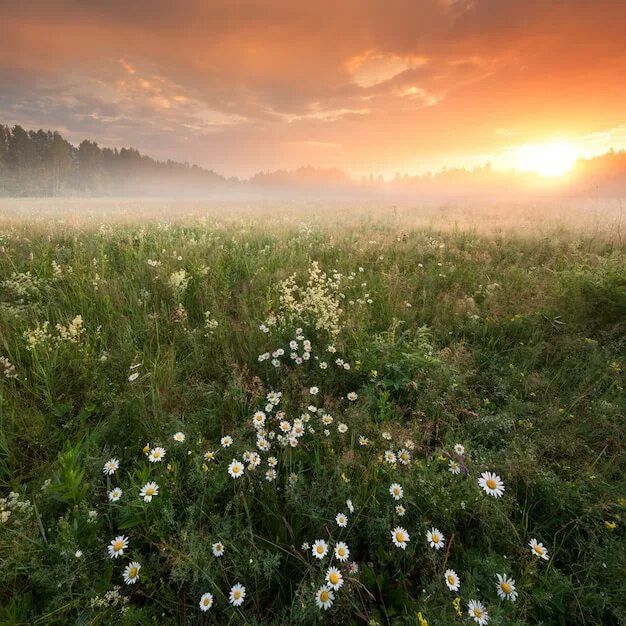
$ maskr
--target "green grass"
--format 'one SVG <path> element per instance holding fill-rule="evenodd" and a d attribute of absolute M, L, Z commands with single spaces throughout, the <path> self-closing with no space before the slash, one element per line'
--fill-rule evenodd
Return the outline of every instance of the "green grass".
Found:
<path fill-rule="evenodd" d="M 0 368 L 0 494 L 6 498 L 0 532 L 0 624 L 419 624 L 419 611 L 430 625 L 468 623 L 467 601 L 478 598 L 489 608 L 490 624 L 626 624 L 626 457 L 624 453 L 624 367 L 626 319 L 625 249 L 608 240 L 558 232 L 535 237 L 412 230 L 366 222 L 348 229 L 259 227 L 253 224 L 201 226 L 123 226 L 89 230 L 11 226 L 0 233 L 0 355 L 8 360 Z M 298 447 L 283 447 L 274 439 L 260 466 L 235 481 L 226 472 L 231 460 L 256 447 L 251 418 L 272 390 L 283 392 L 279 407 L 291 423 L 316 404 Z M 341 564 L 345 581 L 329 611 L 320 611 L 313 600 L 332 559 L 316 560 L 300 546 L 318 539 L 347 542 L 358 573 Z M 313 261 L 337 284 L 316 284 L 302 310 L 286 307 L 284 280 L 296 273 L 295 284 L 304 287 Z M 497 500 L 481 492 L 476 479 L 488 469 L 504 479 L 505 495 Z M 298 326 L 312 345 L 312 358 L 298 366 L 288 355 Z M 496 597 L 496 573 L 514 577 L 519 595 L 515 604 Z M 407 448 L 407 440 L 414 444 L 410 465 L 384 463 L 383 452 Z M 130 538 L 130 546 L 118 560 L 107 557 L 107 544 L 120 533 Z M 393 481 L 403 485 L 406 514 L 400 518 L 388 490 Z M 121 573 L 130 559 L 142 563 L 139 582 L 125 586 Z M 247 596 L 239 609 L 228 605 L 228 591 L 236 581 L 246 586 Z M 424 533 L 434 525 L 446 535 L 444 550 L 429 548 Z M 411 534 L 406 551 L 392 545 L 390 530 L 399 524 Z M 25 334 L 48 321 L 48 338 L 29 349 Z M 150 463 L 142 450 L 146 444 L 167 449 L 163 463 Z M 159 495 L 146 504 L 138 492 L 149 479 L 159 483 Z M 459 593 L 449 592 L 442 577 L 448 567 L 462 578 Z M 528 543 L 534 537 L 548 548 L 550 561 L 532 557 Z M 184 289 L 174 290 L 169 277 L 183 268 L 189 281 Z M 106 478 L 101 467 L 111 456 L 121 460 L 118 472 Z M 84 323 L 73 341 L 62 337 L 76 315 Z M 258 355 L 284 348 L 279 369 Z M 205 591 L 214 595 L 212 610 L 203 614 L 197 604 Z M 258 326 L 283 308 L 279 323 L 266 334 Z M 339 528 L 333 518 L 353 503 L 347 528 Z M 272 454 L 278 460 L 276 481 L 263 480 Z M 326 437 L 319 416 L 322 408 L 335 418 Z M 446 470 L 455 457 L 468 469 L 457 476 Z M 120 502 L 110 503 L 106 494 L 115 485 L 124 490 Z M 215 559 L 210 546 L 218 540 L 225 544 L 225 556 Z M 339 304 L 334 337 L 326 321 Z M 225 433 L 235 440 L 229 449 L 219 447 Z M 466 446 L 462 458 L 453 452 L 456 442 Z M 172 439 L 177 430 L 186 434 L 183 444 Z M 334 364 L 338 357 L 351 365 L 349 370 Z M 208 449 L 217 453 L 210 463 L 203 458 Z M 452 602 L 460 597 L 461 618 Z"/>

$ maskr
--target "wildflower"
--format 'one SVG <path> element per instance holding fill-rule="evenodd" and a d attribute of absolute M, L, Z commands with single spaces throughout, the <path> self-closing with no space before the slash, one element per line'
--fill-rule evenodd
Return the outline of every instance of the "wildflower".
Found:
<path fill-rule="evenodd" d="M 309 393 L 312 395 L 317 395 L 319 392 L 319 388 L 316 386 L 312 386 L 311 388 L 310 386 Z"/>
<path fill-rule="evenodd" d="M 457 596 L 452 602 L 452 605 L 458 618 L 462 616 L 461 605 L 461 598 Z"/>
<path fill-rule="evenodd" d="M 269 482 L 270 482 L 274 481 L 277 477 L 277 472 L 275 469 L 271 468 L 266 471 L 265 475 L 265 479 Z"/>
<path fill-rule="evenodd" d="M 454 450 L 456 454 L 460 456 L 464 455 L 465 451 L 465 449 L 463 445 L 458 443 L 454 445 Z"/>
<path fill-rule="evenodd" d="M 161 462 L 166 453 L 165 449 L 161 447 L 156 447 L 151 450 L 148 458 L 150 462 Z"/>
<path fill-rule="evenodd" d="M 316 558 L 320 560 L 326 556 L 328 552 L 328 545 L 323 539 L 319 539 L 314 542 L 312 549 L 312 555 Z"/>
<path fill-rule="evenodd" d="M 80 558 L 83 556 L 83 552 L 80 550 L 76 550 L 75 555 L 74 553 L 75 558 L 79 559 Z"/>
<path fill-rule="evenodd" d="M 144 502 L 150 503 L 153 497 L 159 494 L 158 490 L 159 488 L 157 482 L 147 482 L 143 487 L 140 492 L 140 497 L 144 498 Z"/>
<path fill-rule="evenodd" d="M 351 499 L 347 499 L 349 500 L 346 500 L 346 505 L 350 513 L 354 513 L 354 507 Z"/>
<path fill-rule="evenodd" d="M 110 502 L 117 502 L 121 497 L 123 492 L 122 491 L 119 487 L 117 487 L 113 489 L 108 493 L 108 498 Z"/>
<path fill-rule="evenodd" d="M 215 452 L 211 451 L 207 451 L 204 455 L 204 458 L 209 462 L 214 460 L 215 456 Z"/>
<path fill-rule="evenodd" d="M 334 599 L 334 595 L 332 589 L 327 585 L 323 585 L 316 593 L 315 598 L 318 608 L 326 610 L 332 606 Z"/>
<path fill-rule="evenodd" d="M 338 426 L 338 432 L 342 433 L 342 434 L 347 432 L 348 428 L 348 426 L 344 423 L 339 423 Z"/>
<path fill-rule="evenodd" d="M 392 541 L 395 546 L 404 550 L 407 548 L 407 544 L 410 540 L 409 534 L 404 528 L 400 527 L 395 527 L 391 532 Z"/>
<path fill-rule="evenodd" d="M 459 577 L 455 571 L 451 569 L 445 570 L 444 576 L 446 585 L 450 591 L 458 591 L 460 587 L 460 581 Z"/>
<path fill-rule="evenodd" d="M 330 567 L 327 571 L 326 576 L 326 580 L 329 585 L 332 589 L 337 590 L 343 585 L 343 577 L 339 569 L 335 567 Z"/>
<path fill-rule="evenodd" d="M 117 458 L 112 458 L 104 464 L 103 469 L 103 473 L 106 475 L 112 475 L 119 469 L 120 463 Z"/>
<path fill-rule="evenodd" d="M 479 485 L 487 494 L 497 498 L 503 495 L 505 488 L 503 481 L 498 475 L 490 472 L 483 472 L 478 480 Z"/>
<path fill-rule="evenodd" d="M 503 575 L 497 574 L 498 581 L 496 585 L 498 595 L 501 599 L 506 600 L 510 600 L 511 602 L 515 602 L 518 595 L 515 585 L 515 580 L 508 578 L 506 574 Z"/>
<path fill-rule="evenodd" d="M 246 592 L 246 588 L 242 585 L 240 583 L 236 583 L 231 589 L 229 595 L 229 602 L 234 606 L 239 606 L 243 603 L 245 596 Z"/>
<path fill-rule="evenodd" d="M 150 450 L 150 446 L 148 442 L 143 448 L 142 451 L 144 454 L 148 455 Z"/>
<path fill-rule="evenodd" d="M 366 437 L 361 435 L 358 440 L 360 446 L 368 446 L 369 444 L 369 439 Z"/>
<path fill-rule="evenodd" d="M 267 459 L 267 462 L 269 467 L 273 468 L 277 466 L 278 462 L 276 458 L 272 456 Z"/>
<path fill-rule="evenodd" d="M 382 437 L 386 440 L 391 440 L 392 438 L 392 436 L 389 432 L 385 431 L 382 433 Z"/>
<path fill-rule="evenodd" d="M 337 559 L 341 562 L 345 562 L 349 557 L 350 551 L 346 543 L 342 542 L 337 542 L 334 552 Z"/>
<path fill-rule="evenodd" d="M 418 612 L 418 616 L 419 626 L 428 626 L 428 621 L 423 616 L 421 612 Z"/>
<path fill-rule="evenodd" d="M 221 542 L 217 542 L 212 544 L 212 552 L 214 556 L 218 558 L 222 556 L 224 554 L 224 550 L 225 550 L 224 546 Z"/>
<path fill-rule="evenodd" d="M 549 560 L 548 550 L 542 545 L 544 544 L 539 542 L 534 538 L 527 544 L 530 546 L 532 554 L 544 560 Z"/>
<path fill-rule="evenodd" d="M 386 450 L 384 454 L 384 458 L 387 463 L 391 464 L 396 463 L 397 459 L 396 455 L 395 454 L 392 450 Z"/>
<path fill-rule="evenodd" d="M 479 626 L 483 626 L 487 624 L 489 620 L 488 612 L 485 606 L 480 602 L 476 600 L 470 600 L 468 604 L 468 612 L 469 616 L 473 618 L 475 622 L 479 624 Z"/>
<path fill-rule="evenodd" d="M 258 429 L 262 428 L 265 424 L 266 418 L 266 414 L 262 411 L 257 411 L 253 416 L 252 420 L 254 428 Z"/>
<path fill-rule="evenodd" d="M 403 496 L 403 488 L 397 483 L 393 483 L 389 488 L 389 492 L 393 499 L 398 500 L 400 500 Z"/>
<path fill-rule="evenodd" d="M 460 474 L 461 470 L 460 464 L 456 461 L 450 459 L 449 464 L 448 471 L 454 475 L 456 475 Z"/>
<path fill-rule="evenodd" d="M 123 536 L 116 536 L 110 543 L 108 547 L 108 551 L 110 558 L 117 558 L 123 555 L 125 550 L 128 546 L 129 541 L 127 537 Z"/>
<path fill-rule="evenodd" d="M 342 513 L 338 513 L 336 516 L 335 520 L 338 526 L 344 528 L 347 526 L 348 519 L 346 515 Z"/>
<path fill-rule="evenodd" d="M 227 448 L 232 445 L 233 441 L 232 437 L 229 436 L 229 435 L 225 435 L 227 436 L 222 437 L 220 443 L 223 448 Z"/>
<path fill-rule="evenodd" d="M 123 573 L 124 582 L 128 585 L 136 583 L 139 579 L 139 571 L 141 567 L 140 563 L 133 561 L 127 565 L 124 570 Z"/>
<path fill-rule="evenodd" d="M 431 547 L 438 550 L 444 547 L 445 538 L 439 530 L 435 528 L 431 528 L 426 534 L 427 541 Z"/>
<path fill-rule="evenodd" d="M 353 561 L 348 566 L 348 572 L 352 575 L 356 575 L 359 571 L 359 567 L 358 563 Z"/>
<path fill-rule="evenodd" d="M 228 469 L 229 474 L 233 479 L 241 477 L 243 474 L 244 468 L 243 464 L 235 459 L 229 464 Z"/>
<path fill-rule="evenodd" d="M 173 435 L 173 439 L 176 441 L 181 443 L 184 442 L 186 437 L 185 434 L 179 431 Z"/>
<path fill-rule="evenodd" d="M 406 511 L 405 507 L 401 505 L 397 505 L 395 508 L 396 514 L 400 516 L 404 516 L 406 512 Z"/>
<path fill-rule="evenodd" d="M 139 372 L 135 371 L 128 376 L 128 381 L 130 382 L 134 382 L 139 376 Z"/>
<path fill-rule="evenodd" d="M 199 606 L 202 611 L 206 612 L 212 607 L 213 603 L 213 595 L 208 592 L 202 595 L 200 599 Z"/>
<path fill-rule="evenodd" d="M 405 449 L 401 449 L 398 453 L 397 457 L 399 462 L 403 465 L 409 465 L 411 461 L 411 455 L 409 451 Z"/>
<path fill-rule="evenodd" d="M 357 400 L 358 398 L 358 397 L 357 393 L 353 392 L 351 392 L 347 394 L 348 401 L 349 400 L 353 402 Z"/>

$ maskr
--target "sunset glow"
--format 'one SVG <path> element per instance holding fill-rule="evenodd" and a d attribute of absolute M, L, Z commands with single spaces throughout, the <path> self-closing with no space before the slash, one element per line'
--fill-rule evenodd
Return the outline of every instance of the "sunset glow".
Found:
<path fill-rule="evenodd" d="M 248 177 L 257 172 L 308 166 L 341 169 L 352 177 L 410 175 L 452 167 L 471 168 L 491 163 L 495 168 L 524 170 L 555 178 L 567 172 L 578 155 L 589 156 L 626 148 L 626 40 L 623 36 L 626 3 L 615 0 L 536 2 L 477 0 L 422 0 L 414 2 L 294 1 L 288 4 L 266 1 L 188 3 L 182 11 L 173 3 L 161 1 L 67 3 L 57 0 L 3 3 L 0 30 L 0 123 L 58 130 L 72 143 L 88 137 L 103 146 L 132 146 L 154 158 L 194 163 L 229 176 Z"/>
<path fill-rule="evenodd" d="M 562 176 L 570 170 L 579 155 L 571 144 L 564 142 L 555 142 L 546 144 L 530 145 L 521 147 L 518 152 L 518 159 L 517 168 L 522 171 L 531 171 L 547 177 Z"/>

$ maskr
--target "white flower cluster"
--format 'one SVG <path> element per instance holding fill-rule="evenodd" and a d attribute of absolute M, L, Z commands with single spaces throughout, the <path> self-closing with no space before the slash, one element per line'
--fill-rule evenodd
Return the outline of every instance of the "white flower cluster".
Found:
<path fill-rule="evenodd" d="M 1 375 L 8 379 L 15 379 L 18 377 L 15 366 L 13 365 L 7 357 L 0 356 L 0 375 Z"/>
<path fill-rule="evenodd" d="M 29 517 L 33 510 L 33 506 L 30 501 L 20 499 L 19 493 L 15 492 L 10 492 L 7 498 L 0 498 L 0 524 L 6 524 L 11 518 L 12 514 L 19 514 L 22 519 L 17 523 L 21 523 L 23 519 Z"/>

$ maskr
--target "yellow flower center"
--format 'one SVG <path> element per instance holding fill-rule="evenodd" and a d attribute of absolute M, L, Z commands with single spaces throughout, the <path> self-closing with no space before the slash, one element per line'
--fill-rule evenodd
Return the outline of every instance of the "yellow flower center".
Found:
<path fill-rule="evenodd" d="M 496 481 L 493 479 L 488 479 L 486 482 L 487 487 L 492 490 L 496 489 L 497 485 Z"/>
<path fill-rule="evenodd" d="M 120 551 L 123 547 L 123 542 L 121 541 L 115 541 L 113 545 L 114 552 L 115 551 Z"/>
<path fill-rule="evenodd" d="M 533 548 L 536 553 L 541 555 L 543 553 L 543 549 L 538 545 L 535 545 Z"/>
<path fill-rule="evenodd" d="M 346 556 L 345 555 L 346 553 L 345 548 L 341 547 L 342 548 L 339 548 L 337 552 L 340 557 Z"/>
<path fill-rule="evenodd" d="M 151 496 L 154 494 L 154 488 L 152 487 L 148 487 L 146 490 L 146 495 Z"/>
<path fill-rule="evenodd" d="M 333 584 L 337 584 L 339 580 L 339 576 L 336 572 L 332 572 L 329 576 L 329 581 Z"/>
<path fill-rule="evenodd" d="M 318 545 L 316 548 L 316 552 L 319 554 L 322 554 L 324 551 L 324 547 L 322 545 Z"/>
<path fill-rule="evenodd" d="M 473 610 L 473 613 L 475 617 L 481 617 L 482 613 L 481 609 L 477 607 L 476 606 Z"/>
<path fill-rule="evenodd" d="M 453 585 L 452 586 L 455 584 L 455 580 L 454 576 L 450 575 L 447 578 L 449 585 Z"/>
<path fill-rule="evenodd" d="M 507 582 L 502 582 L 500 586 L 501 586 L 502 591 L 506 594 L 508 594 L 510 593 L 512 589 L 510 584 Z"/>
<path fill-rule="evenodd" d="M 234 599 L 236 600 L 240 599 L 241 595 L 241 592 L 238 590 L 236 590 L 233 595 Z"/>
<path fill-rule="evenodd" d="M 397 541 L 399 542 L 403 542 L 404 540 L 404 534 L 401 532 L 397 532 L 395 536 Z"/>
<path fill-rule="evenodd" d="M 130 568 L 128 575 L 130 579 L 136 577 L 137 573 L 137 568 L 135 567 Z"/>
<path fill-rule="evenodd" d="M 320 594 L 320 601 L 323 603 L 327 602 L 329 598 L 329 596 L 328 592 L 324 590 Z"/>
<path fill-rule="evenodd" d="M 433 533 L 432 538 L 433 543 L 439 543 L 440 538 L 438 534 L 434 534 Z"/>
<path fill-rule="evenodd" d="M 203 605 L 206 606 L 210 605 L 209 604 L 209 599 L 207 598 L 206 597 L 203 601 Z"/>
<path fill-rule="evenodd" d="M 232 472 L 236 474 L 240 472 L 241 471 L 240 467 L 236 465 L 236 466 L 233 467 Z"/>

